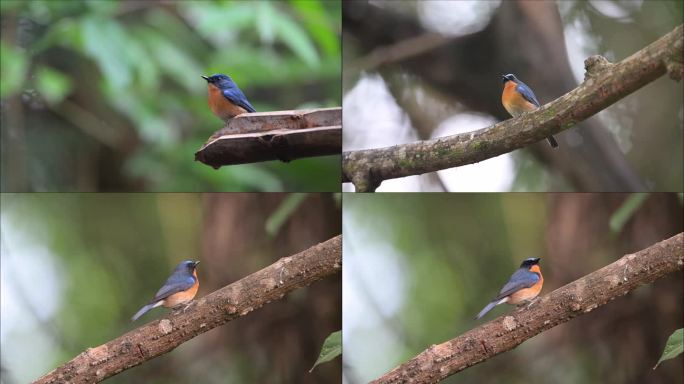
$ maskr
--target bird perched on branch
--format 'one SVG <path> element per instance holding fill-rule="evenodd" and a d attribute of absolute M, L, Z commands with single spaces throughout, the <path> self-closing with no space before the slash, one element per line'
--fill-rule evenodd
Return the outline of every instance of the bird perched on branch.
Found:
<path fill-rule="evenodd" d="M 234 117 L 244 113 L 257 112 L 249 102 L 244 94 L 233 80 L 229 76 L 222 74 L 216 74 L 211 76 L 201 76 L 207 81 L 208 91 L 208 103 L 210 108 L 214 114 L 225 122 L 227 122 Z"/>
<path fill-rule="evenodd" d="M 531 111 L 540 107 L 540 104 L 533 92 L 526 84 L 516 78 L 516 76 L 512 74 L 503 75 L 503 82 L 504 86 L 502 96 L 502 103 L 507 112 L 515 118 L 525 112 Z M 558 144 L 553 136 L 549 136 L 547 139 L 549 143 L 553 148 L 557 148 Z"/>
<path fill-rule="evenodd" d="M 141 316 L 150 310 L 156 307 L 161 306 L 168 308 L 176 307 L 191 301 L 197 293 L 199 286 L 199 281 L 197 276 L 196 267 L 201 262 L 197 261 L 185 260 L 178 264 L 171 275 L 149 303 L 143 307 L 132 317 L 132 321 L 136 320 Z"/>
<path fill-rule="evenodd" d="M 541 290 L 543 285 L 543 277 L 539 265 L 540 258 L 528 258 L 523 261 L 519 269 L 514 272 L 507 283 L 503 287 L 498 294 L 476 317 L 478 319 L 482 317 L 497 305 L 504 303 L 516 305 L 525 303 L 531 301 L 537 297 Z"/>

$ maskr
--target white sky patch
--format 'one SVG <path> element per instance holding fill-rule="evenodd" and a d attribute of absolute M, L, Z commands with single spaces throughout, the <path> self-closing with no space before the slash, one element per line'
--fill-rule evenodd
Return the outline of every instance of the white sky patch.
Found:
<path fill-rule="evenodd" d="M 406 289 L 405 276 L 398 251 L 389 244 L 382 242 L 376 242 L 376 233 L 356 216 L 353 211 L 345 210 L 343 214 L 345 235 L 344 242 L 343 295 L 343 321 L 344 325 L 343 342 L 346 353 L 343 358 L 361 378 L 370 379 L 386 370 L 397 357 L 385 354 L 389 350 L 397 351 L 401 341 L 388 329 L 386 322 L 396 317 L 405 299 Z M 368 344 L 368 338 L 363 336 L 373 334 L 373 342 Z M 386 367 L 383 366 L 381 356 L 385 356 Z M 369 366 L 367 362 L 373 362 L 373 366 Z"/>
<path fill-rule="evenodd" d="M 443 34 L 451 36 L 460 36 L 477 32 L 483 29 L 487 26 L 494 11 L 500 6 L 500 0 L 472 0 L 470 1 L 429 1 L 417 2 L 417 8 L 419 19 L 424 27 Z"/>
<path fill-rule="evenodd" d="M 58 258 L 42 245 L 42 240 L 36 239 L 35 228 L 23 230 L 14 223 L 10 214 L 3 214 L 1 218 L 2 234 L 2 249 L 0 253 L 1 275 L 0 321 L 3 325 L 0 329 L 0 338 L 4 350 L 13 351 L 3 355 L 3 362 L 12 378 L 20 382 L 29 382 L 51 369 L 52 355 L 48 352 L 54 349 L 52 337 L 47 333 L 40 321 L 49 323 L 61 304 L 63 287 L 63 283 L 60 279 L 60 268 L 57 264 Z"/>

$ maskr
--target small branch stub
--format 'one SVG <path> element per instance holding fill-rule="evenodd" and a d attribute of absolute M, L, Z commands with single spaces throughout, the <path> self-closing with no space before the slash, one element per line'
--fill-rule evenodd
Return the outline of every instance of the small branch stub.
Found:
<path fill-rule="evenodd" d="M 212 135 L 207 142 L 195 154 L 195 159 L 216 169 L 224 165 L 229 165 L 258 162 L 278 159 L 287 162 L 298 158 L 340 154 L 342 145 L 341 107 L 310 110 L 298 110 L 243 114 L 234 118 L 224 127 Z"/>

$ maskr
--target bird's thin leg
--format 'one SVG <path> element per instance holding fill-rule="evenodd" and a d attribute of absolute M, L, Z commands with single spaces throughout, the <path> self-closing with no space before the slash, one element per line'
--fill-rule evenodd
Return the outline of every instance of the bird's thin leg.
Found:
<path fill-rule="evenodd" d="M 539 298 L 537 297 L 536 297 L 532 299 L 526 307 L 526 309 L 529 309 L 531 305 L 532 305 L 536 302 L 537 302 Z"/>

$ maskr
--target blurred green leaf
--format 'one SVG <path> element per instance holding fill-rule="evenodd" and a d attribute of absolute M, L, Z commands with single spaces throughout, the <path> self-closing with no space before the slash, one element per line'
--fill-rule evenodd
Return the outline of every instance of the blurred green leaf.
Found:
<path fill-rule="evenodd" d="M 0 41 L 0 73 L 1 77 L 0 86 L 0 97 L 4 98 L 9 95 L 18 92 L 24 82 L 27 70 L 27 57 L 23 51 L 11 45 L 7 44 L 3 41 Z"/>
<path fill-rule="evenodd" d="M 231 39 L 235 39 L 236 34 L 241 30 L 252 26 L 256 18 L 256 14 L 255 10 L 256 2 L 245 2 L 225 4 L 202 2 L 185 2 L 180 6 L 187 12 L 182 12 L 199 33 L 206 39 L 212 42 L 216 45 L 220 45 Z"/>
<path fill-rule="evenodd" d="M 671 359 L 676 357 L 684 352 L 684 329 L 680 328 L 672 333 L 668 339 L 662 355 L 659 360 L 653 368 L 655 370 L 661 362 L 666 360 Z"/>
<path fill-rule="evenodd" d="M 118 22 L 100 17 L 86 17 L 81 20 L 83 47 L 86 54 L 95 60 L 103 74 L 106 82 L 110 84 L 116 89 L 121 89 L 126 87 L 132 83 L 132 76 L 129 57 L 127 54 L 128 50 L 127 42 L 133 39 L 129 39 L 123 27 Z"/>
<path fill-rule="evenodd" d="M 308 194 L 302 193 L 294 193 L 288 195 L 278 208 L 268 219 L 265 224 L 266 232 L 270 237 L 274 237 L 282 226 L 297 209 Z"/>
<path fill-rule="evenodd" d="M 319 60 L 318 55 L 310 39 L 301 27 L 291 19 L 284 17 L 274 19 L 275 27 L 281 41 L 287 46 L 303 61 L 310 67 L 318 66 Z"/>
<path fill-rule="evenodd" d="M 328 337 L 327 337 L 322 346 L 321 351 L 317 360 L 310 370 L 311 373 L 317 365 L 330 361 L 342 354 L 342 330 L 331 333 Z"/>
<path fill-rule="evenodd" d="M 612 232 L 616 234 L 620 232 L 625 224 L 629 220 L 642 204 L 648 195 L 645 193 L 636 193 L 630 195 L 616 212 L 611 216 L 609 225 Z"/>
<path fill-rule="evenodd" d="M 283 17 L 282 15 L 278 15 L 276 10 L 272 3 L 268 2 L 257 2 L 257 11 L 256 24 L 259 34 L 261 40 L 269 45 L 273 43 L 275 36 L 274 23 L 275 25 L 277 17 Z"/>
<path fill-rule="evenodd" d="M 295 0 L 291 2 L 292 8 L 303 17 L 305 26 L 309 31 L 313 39 L 316 40 L 324 53 L 329 56 L 339 56 L 340 48 L 340 41 L 338 33 L 341 27 L 341 22 L 333 22 L 328 15 L 321 2 L 305 0 Z"/>
<path fill-rule="evenodd" d="M 43 66 L 38 69 L 36 74 L 37 78 L 36 83 L 36 88 L 42 96 L 49 104 L 54 105 L 62 101 L 67 94 L 71 91 L 72 85 L 69 77 L 58 71 L 48 67 Z"/>

